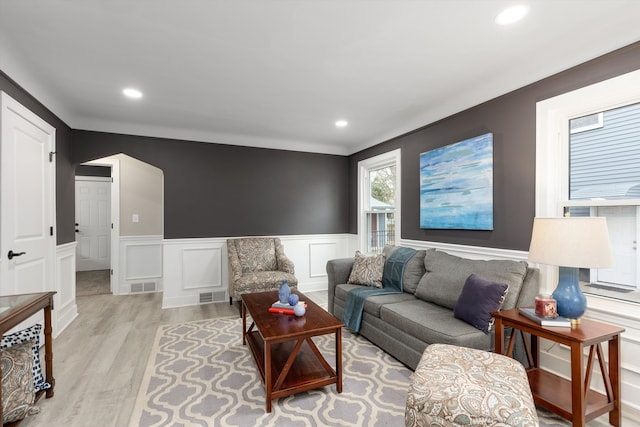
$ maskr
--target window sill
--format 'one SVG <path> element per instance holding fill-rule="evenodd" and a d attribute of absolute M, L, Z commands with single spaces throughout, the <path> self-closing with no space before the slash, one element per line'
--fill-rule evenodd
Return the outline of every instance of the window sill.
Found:
<path fill-rule="evenodd" d="M 639 301 L 631 301 L 628 297 L 631 293 L 623 293 L 617 298 L 612 296 L 604 295 L 603 292 L 594 293 L 594 290 L 590 290 L 585 294 L 587 299 L 587 317 L 605 321 L 610 321 L 611 318 L 640 320 L 638 305 L 640 302 L 640 292 L 633 292 L 635 297 Z M 626 299 L 619 299 L 623 294 Z M 616 291 L 609 291 L 610 294 Z"/>

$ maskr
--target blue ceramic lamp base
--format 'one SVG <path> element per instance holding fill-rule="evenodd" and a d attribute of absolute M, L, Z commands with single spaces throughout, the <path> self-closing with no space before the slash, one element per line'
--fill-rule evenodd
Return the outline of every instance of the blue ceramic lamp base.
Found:
<path fill-rule="evenodd" d="M 559 267 L 559 282 L 552 295 L 557 302 L 557 313 L 561 316 L 571 319 L 577 323 L 586 310 L 587 304 L 585 295 L 581 291 L 579 283 L 579 272 L 578 268 L 566 267 Z"/>

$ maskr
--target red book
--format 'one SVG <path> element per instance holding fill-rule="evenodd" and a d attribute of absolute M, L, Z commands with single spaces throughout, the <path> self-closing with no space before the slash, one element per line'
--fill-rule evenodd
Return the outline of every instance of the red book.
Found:
<path fill-rule="evenodd" d="M 282 308 L 271 307 L 267 310 L 271 313 L 279 314 L 294 315 L 294 309 Z"/>

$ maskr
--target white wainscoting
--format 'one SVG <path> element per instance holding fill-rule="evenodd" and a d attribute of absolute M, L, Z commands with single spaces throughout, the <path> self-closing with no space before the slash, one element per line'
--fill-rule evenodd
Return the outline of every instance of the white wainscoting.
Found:
<path fill-rule="evenodd" d="M 54 305 L 52 316 L 53 338 L 57 337 L 78 315 L 76 300 L 76 242 L 56 246 L 55 286 Z"/>
<path fill-rule="evenodd" d="M 640 360 L 637 356 L 640 352 L 640 321 L 637 304 L 625 303 L 597 296 L 587 295 L 588 307 L 585 317 L 626 328 L 621 337 L 621 380 L 622 412 L 624 420 L 622 424 L 626 426 L 639 425 L 640 413 Z M 402 240 L 401 245 L 421 249 L 433 248 L 445 251 L 451 254 L 472 259 L 506 259 L 520 261 L 527 261 L 528 252 L 490 248 L 456 245 L 422 241 Z M 542 367 L 566 378 L 570 378 L 570 352 L 568 347 L 542 339 L 541 344 L 541 352 L 540 359 Z M 603 380 L 598 365 L 595 365 L 591 382 L 592 387 L 600 392 L 604 392 Z M 552 269 L 541 268 L 541 283 L 549 282 L 544 276 Z M 603 348 L 608 363 L 607 349 L 606 343 Z M 588 351 L 585 355 L 585 367 L 588 356 Z"/>
<path fill-rule="evenodd" d="M 163 308 L 193 305 L 199 304 L 203 295 L 211 294 L 214 302 L 228 302 L 228 271 L 226 238 L 206 238 L 202 239 L 164 239 L 163 244 Z M 327 289 L 326 271 L 326 263 L 329 259 L 353 256 L 353 245 L 356 236 L 345 234 L 338 235 L 310 235 L 280 236 L 286 254 L 293 261 L 299 289 L 303 292 Z"/>
<path fill-rule="evenodd" d="M 119 243 L 119 285 L 117 289 L 114 289 L 114 294 L 120 295 L 144 292 L 154 292 L 163 290 L 163 236 L 121 236 Z"/>

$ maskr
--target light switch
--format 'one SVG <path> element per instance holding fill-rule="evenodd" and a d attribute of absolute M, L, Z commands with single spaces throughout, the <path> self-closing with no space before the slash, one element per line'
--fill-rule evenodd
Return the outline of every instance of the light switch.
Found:
<path fill-rule="evenodd" d="M 139 221 L 139 214 L 133 214 L 132 217 L 132 222 L 134 223 L 138 223 Z"/>

